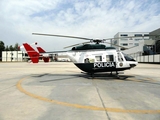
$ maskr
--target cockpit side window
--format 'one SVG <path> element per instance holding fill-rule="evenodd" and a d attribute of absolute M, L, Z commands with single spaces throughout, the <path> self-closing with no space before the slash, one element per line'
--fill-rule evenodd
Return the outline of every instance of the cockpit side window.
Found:
<path fill-rule="evenodd" d="M 128 55 L 124 53 L 121 54 L 123 54 L 125 59 L 127 60 L 125 61 L 135 61 L 133 57 Z"/>
<path fill-rule="evenodd" d="M 114 59 L 113 55 L 106 55 L 106 60 L 107 62 L 114 61 Z"/>

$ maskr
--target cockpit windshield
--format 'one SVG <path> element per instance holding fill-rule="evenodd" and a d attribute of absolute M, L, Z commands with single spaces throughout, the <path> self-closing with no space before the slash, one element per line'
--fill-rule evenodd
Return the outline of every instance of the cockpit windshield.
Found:
<path fill-rule="evenodd" d="M 125 61 L 135 61 L 133 57 L 126 54 L 122 52 L 122 54 L 123 54 L 125 59 L 127 60 Z"/>

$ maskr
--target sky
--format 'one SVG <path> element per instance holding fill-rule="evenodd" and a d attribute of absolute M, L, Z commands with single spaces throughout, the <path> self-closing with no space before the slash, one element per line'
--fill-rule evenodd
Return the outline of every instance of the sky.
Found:
<path fill-rule="evenodd" d="M 97 38 L 103 39 L 112 38 L 119 32 L 150 32 L 156 29 L 160 28 L 160 0 L 0 0 L 0 41 L 2 41 L 8 46 L 17 44 L 21 45 L 26 42 L 30 44 L 36 42 L 43 48 L 47 51 L 52 51 L 63 50 L 64 47 L 83 42 L 88 42 L 83 40 L 64 38 L 51 37 L 47 36 L 42 36 L 32 35 L 32 33 L 55 34 L 76 36 L 96 39 Z"/>

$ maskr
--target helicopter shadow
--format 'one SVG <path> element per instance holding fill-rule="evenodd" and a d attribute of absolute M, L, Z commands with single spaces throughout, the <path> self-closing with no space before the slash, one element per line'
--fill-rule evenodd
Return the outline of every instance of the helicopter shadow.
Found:
<path fill-rule="evenodd" d="M 36 75 L 32 75 L 33 78 L 38 78 L 42 77 L 40 78 L 44 77 L 45 79 L 46 80 L 41 80 L 39 81 L 40 83 L 51 82 L 59 81 L 64 80 L 75 79 L 79 77 L 81 75 L 77 74 L 56 74 L 44 73 L 46 74 Z M 47 79 L 50 78 L 52 79 Z"/>
<path fill-rule="evenodd" d="M 112 80 L 114 79 L 119 80 L 117 79 L 121 80 L 124 80 L 130 77 L 135 77 L 133 76 L 129 75 L 131 76 L 127 75 L 118 75 L 114 73 L 113 74 L 107 73 L 100 73 L 90 74 L 82 72 L 81 73 L 85 74 L 80 76 L 83 77 L 90 79 L 102 79 L 107 80 L 111 79 Z"/>
<path fill-rule="evenodd" d="M 119 80 L 117 79 L 122 80 L 127 79 L 129 77 L 135 77 L 133 76 L 121 76 L 117 77 L 114 73 L 113 75 L 107 74 L 94 74 L 94 76 L 90 75 L 92 74 L 83 73 L 83 74 L 81 73 L 77 74 L 79 73 L 73 74 L 57 74 L 43 73 L 45 74 L 36 75 L 32 75 L 32 77 L 37 78 L 43 77 L 46 79 L 44 80 L 38 81 L 42 83 L 45 82 L 51 82 L 63 80 L 75 79 L 80 78 L 84 78 L 90 80 L 96 79 L 97 80 L 116 80 L 114 79 Z M 47 79 L 50 78 L 52 79 Z"/>
<path fill-rule="evenodd" d="M 45 80 L 39 80 L 40 83 L 54 82 L 58 81 L 67 80 L 75 79 L 75 80 L 80 78 L 84 78 L 90 80 L 98 80 L 109 81 L 113 81 L 118 80 L 126 82 L 136 82 L 143 83 L 147 84 L 160 85 L 160 83 L 155 81 L 148 80 L 144 77 L 138 78 L 137 76 L 131 75 L 118 75 L 118 78 L 116 74 L 112 74 L 112 75 L 108 73 L 97 73 L 93 75 L 95 76 L 93 76 L 90 74 L 85 73 L 81 74 L 83 73 L 69 74 L 57 74 L 43 73 L 45 74 L 36 75 L 32 75 L 33 78 L 40 78 L 44 77 Z"/>
<path fill-rule="evenodd" d="M 160 85 L 160 82 L 152 80 L 148 80 L 148 78 L 141 76 L 142 77 L 131 75 L 118 75 L 118 78 L 116 74 L 111 74 L 113 75 L 106 73 L 108 74 L 94 74 L 94 77 L 90 76 L 82 76 L 82 75 L 80 76 L 88 79 L 92 79 L 95 80 L 93 79 L 99 80 L 112 81 L 116 80 L 117 82 L 117 80 L 125 82 L 135 82 L 149 84 L 156 85 Z"/>

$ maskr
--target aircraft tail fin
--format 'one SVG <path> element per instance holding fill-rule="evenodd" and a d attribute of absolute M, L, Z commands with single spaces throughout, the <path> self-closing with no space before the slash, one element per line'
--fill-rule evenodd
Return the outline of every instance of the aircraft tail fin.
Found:
<path fill-rule="evenodd" d="M 40 54 L 41 53 L 45 53 L 46 52 L 43 48 L 39 47 L 37 47 L 37 48 Z"/>
<path fill-rule="evenodd" d="M 49 56 L 42 56 L 43 61 L 45 62 L 49 62 Z M 45 53 L 46 52 L 43 48 L 39 47 L 37 47 L 37 49 L 39 52 L 40 53 Z"/>
<path fill-rule="evenodd" d="M 49 56 L 43 56 L 42 58 L 44 62 L 49 62 L 49 58 L 50 60 Z M 39 52 L 40 53 L 45 53 L 46 52 L 43 48 L 39 47 L 37 47 L 37 49 Z"/>
<path fill-rule="evenodd" d="M 38 63 L 39 61 L 39 53 L 32 48 L 29 44 L 25 43 L 23 45 L 28 55 L 33 63 Z"/>

